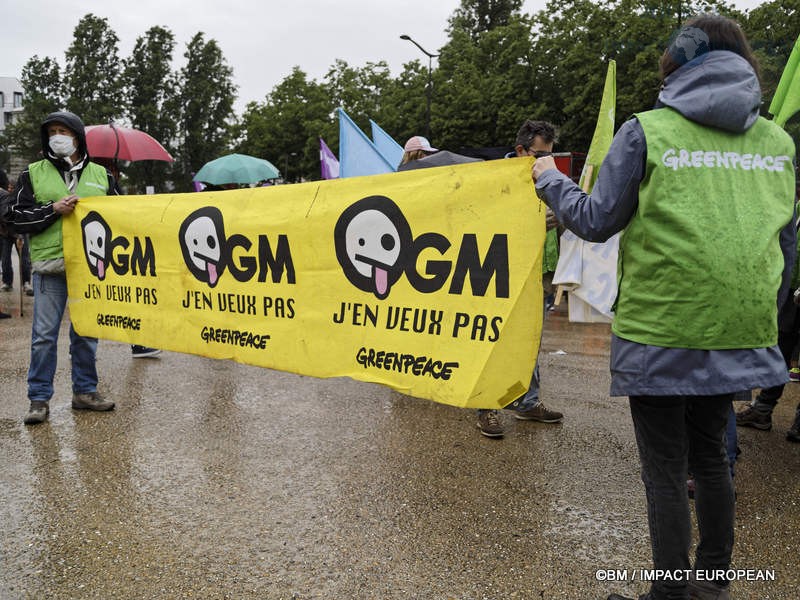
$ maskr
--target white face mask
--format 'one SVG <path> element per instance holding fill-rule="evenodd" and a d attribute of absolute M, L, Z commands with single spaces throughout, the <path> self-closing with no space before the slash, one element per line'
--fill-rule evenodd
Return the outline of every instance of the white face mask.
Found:
<path fill-rule="evenodd" d="M 76 148 L 75 141 L 73 137 L 66 135 L 61 135 L 57 134 L 50 137 L 49 140 L 49 146 L 55 155 L 61 157 L 69 157 L 76 152 Z"/>

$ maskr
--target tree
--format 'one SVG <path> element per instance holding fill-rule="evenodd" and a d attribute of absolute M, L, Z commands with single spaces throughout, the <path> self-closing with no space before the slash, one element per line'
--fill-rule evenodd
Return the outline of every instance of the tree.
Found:
<path fill-rule="evenodd" d="M 369 119 L 380 121 L 382 115 L 384 103 L 387 99 L 386 91 L 390 86 L 392 81 L 390 71 L 385 61 L 367 62 L 364 67 L 352 67 L 345 61 L 337 59 L 330 68 L 324 79 L 324 86 L 329 98 L 332 109 L 342 107 L 348 114 L 365 132 L 369 130 Z"/>
<path fill-rule="evenodd" d="M 436 146 L 457 150 L 466 146 L 508 146 L 522 121 L 537 111 L 538 104 L 532 90 L 531 22 L 529 18 L 519 13 L 519 2 L 510 1 L 462 0 L 462 4 L 450 21 L 450 37 L 448 43 L 441 49 L 434 84 L 436 92 L 433 97 L 432 124 Z"/>
<path fill-rule="evenodd" d="M 199 32 L 190 41 L 184 54 L 187 62 L 180 72 L 179 80 L 180 115 L 178 163 L 175 171 L 177 176 L 176 187 L 180 190 L 189 190 L 192 174 L 209 161 L 225 153 L 233 120 L 233 106 L 236 96 L 236 87 L 232 81 L 232 69 L 228 66 L 216 41 L 212 39 L 206 42 L 203 33 Z"/>
<path fill-rule="evenodd" d="M 81 117 L 85 125 L 106 123 L 109 119 L 122 117 L 124 109 L 120 76 L 121 66 L 118 54 L 118 37 L 109 25 L 107 19 L 94 16 L 91 12 L 80 20 L 74 31 L 72 44 L 66 52 L 66 65 L 64 82 L 67 108 Z"/>
<path fill-rule="evenodd" d="M 473 38 L 477 38 L 481 33 L 490 31 L 496 28 L 509 25 L 513 17 L 520 14 L 522 0 L 462 0 L 460 7 L 456 9 L 450 20 L 451 31 L 460 30 L 466 33 Z"/>
<path fill-rule="evenodd" d="M 302 179 L 320 179 L 318 137 L 323 136 L 328 143 L 334 143 L 330 116 L 331 110 L 326 90 L 314 80 L 309 81 L 306 74 L 298 67 L 294 67 L 291 74 L 273 88 L 262 104 L 250 103 L 243 114 L 241 127 L 242 137 L 236 148 L 237 152 L 248 154 L 269 160 L 280 170 L 285 181 L 298 181 Z"/>
<path fill-rule="evenodd" d="M 775 0 L 763 4 L 749 12 L 744 20 L 744 28 L 747 33 L 760 67 L 762 94 L 764 101 L 762 105 L 762 115 L 766 116 L 786 64 L 797 40 L 800 29 L 800 0 Z M 796 114 L 787 121 L 785 129 L 796 141 L 800 136 L 800 119 Z M 781 18 L 774 18 L 777 13 Z"/>
<path fill-rule="evenodd" d="M 4 134 L 5 140 L 0 141 L 0 145 L 8 149 L 12 153 L 29 161 L 37 160 L 42 149 L 41 134 L 41 123 L 49 113 L 62 109 L 64 104 L 59 65 L 55 59 L 48 57 L 40 58 L 34 55 L 22 69 L 21 80 L 24 96 L 24 111 L 18 121 L 7 126 Z"/>
<path fill-rule="evenodd" d="M 156 25 L 146 32 L 145 36 L 137 38 L 135 46 L 130 57 L 123 61 L 122 81 L 125 98 L 127 117 L 132 126 L 149 134 L 155 138 L 174 155 L 174 144 L 178 128 L 178 121 L 176 116 L 177 98 L 177 79 L 171 68 L 175 41 L 172 32 Z M 157 161 L 132 162 L 126 173 L 133 187 L 142 192 L 145 185 L 164 187 L 169 171 L 168 163 Z"/>

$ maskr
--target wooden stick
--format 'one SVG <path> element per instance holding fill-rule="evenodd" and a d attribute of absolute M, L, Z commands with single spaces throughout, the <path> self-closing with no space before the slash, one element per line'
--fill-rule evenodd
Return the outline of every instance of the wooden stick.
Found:
<path fill-rule="evenodd" d="M 19 260 L 18 262 L 19 282 L 20 280 L 19 289 L 19 316 L 23 318 L 23 296 L 24 292 L 23 287 L 23 275 L 22 271 L 23 253 L 23 246 L 24 242 L 21 236 L 16 238 L 15 243 Z"/>
<path fill-rule="evenodd" d="M 563 294 L 565 293 L 565 289 L 563 285 L 558 285 L 556 295 L 554 301 L 554 306 L 559 306 L 562 299 Z"/>

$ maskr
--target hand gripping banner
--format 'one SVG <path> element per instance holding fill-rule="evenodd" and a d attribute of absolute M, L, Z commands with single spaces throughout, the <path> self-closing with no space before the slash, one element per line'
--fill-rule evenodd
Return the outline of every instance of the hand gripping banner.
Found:
<path fill-rule="evenodd" d="M 537 198 L 530 177 L 531 159 L 508 159 L 372 176 L 291 185 L 198 193 L 84 198 L 63 224 L 71 318 L 77 331 L 84 335 L 239 362 L 317 377 L 347 377 L 385 385 L 406 394 L 461 407 L 500 408 L 526 391 L 538 351 L 542 312 L 541 259 L 544 237 L 544 207 Z"/>

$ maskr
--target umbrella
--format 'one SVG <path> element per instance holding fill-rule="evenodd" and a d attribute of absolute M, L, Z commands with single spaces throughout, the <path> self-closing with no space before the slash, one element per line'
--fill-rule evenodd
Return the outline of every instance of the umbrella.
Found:
<path fill-rule="evenodd" d="M 465 156 L 444 150 L 419 159 L 400 165 L 397 170 L 402 171 L 431 167 L 442 166 L 474 162 L 480 162 L 482 159 Z"/>
<path fill-rule="evenodd" d="M 141 130 L 119 126 L 113 123 L 103 125 L 90 125 L 85 127 L 87 148 L 90 156 L 97 158 L 109 158 L 115 160 L 132 161 L 151 160 L 173 162 L 173 158 L 156 139 Z"/>
<path fill-rule="evenodd" d="M 267 160 L 241 154 L 229 154 L 206 163 L 193 177 L 193 181 L 216 185 L 257 183 L 261 181 L 278 178 L 280 174 L 277 168 Z"/>

